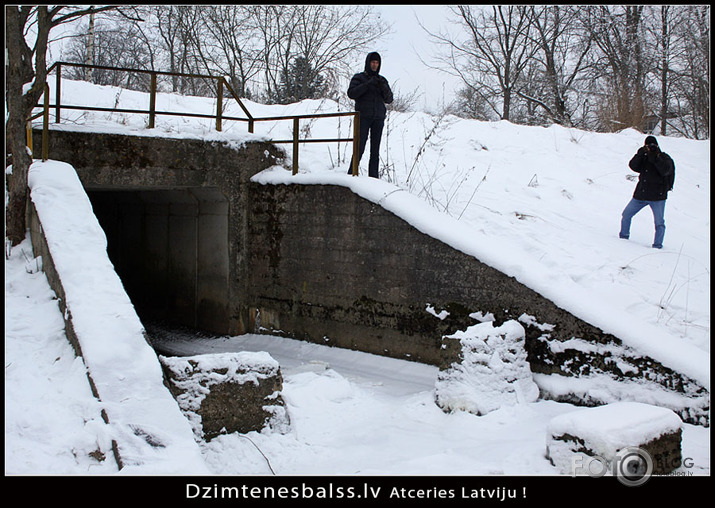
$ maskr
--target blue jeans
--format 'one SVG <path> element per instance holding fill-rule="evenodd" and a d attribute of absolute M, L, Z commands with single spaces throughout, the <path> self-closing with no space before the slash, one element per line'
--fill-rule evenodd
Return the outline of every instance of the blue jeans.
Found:
<path fill-rule="evenodd" d="M 653 245 L 654 248 L 662 248 L 666 228 L 665 225 L 664 215 L 666 200 L 652 201 L 644 201 L 635 199 L 631 199 L 625 208 L 622 213 L 621 229 L 619 234 L 620 238 L 628 239 L 630 234 L 630 229 L 632 218 L 642 209 L 649 205 L 654 215 L 655 235 Z"/>

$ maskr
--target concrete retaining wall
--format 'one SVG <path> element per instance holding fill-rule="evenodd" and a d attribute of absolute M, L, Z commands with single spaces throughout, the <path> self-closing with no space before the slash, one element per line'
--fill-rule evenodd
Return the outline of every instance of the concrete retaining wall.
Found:
<path fill-rule="evenodd" d="M 700 384 L 625 345 L 613 336 L 567 312 L 517 280 L 440 241 L 426 235 L 392 213 L 343 187 L 328 185 L 268 185 L 250 183 L 248 232 L 250 304 L 255 331 L 442 366 L 442 338 L 479 322 L 469 314 L 493 315 L 496 327 L 510 320 L 518 320 L 525 326 L 527 356 L 533 373 L 574 377 L 601 376 L 614 380 L 648 384 L 663 392 L 678 393 L 677 401 L 669 406 L 689 422 L 708 422 L 709 394 Z M 594 394 L 550 393 L 542 388 L 542 397 L 596 405 L 608 402 Z M 445 319 L 434 316 L 443 310 L 449 311 Z"/>

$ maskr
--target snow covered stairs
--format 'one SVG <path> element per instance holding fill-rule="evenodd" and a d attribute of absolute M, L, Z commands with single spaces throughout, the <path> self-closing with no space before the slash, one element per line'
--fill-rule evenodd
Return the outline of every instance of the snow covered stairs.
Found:
<path fill-rule="evenodd" d="M 436 384 L 435 401 L 445 412 L 463 410 L 480 416 L 502 407 L 537 401 L 539 394 L 539 389 L 533 380 L 525 348 L 525 331 L 522 325 L 516 321 L 510 320 L 498 327 L 494 327 L 492 322 L 486 322 L 475 325 L 449 336 L 443 337 L 442 346 L 443 360 Z"/>
<path fill-rule="evenodd" d="M 289 418 L 281 395 L 282 377 L 278 362 L 265 352 L 240 352 L 236 353 L 205 354 L 188 357 L 159 357 L 166 377 L 169 389 L 176 399 L 182 411 L 190 421 L 196 437 L 208 441 L 221 434 L 237 432 L 246 433 L 270 427 L 281 432 L 289 428 Z"/>
<path fill-rule="evenodd" d="M 609 473 L 628 485 L 639 485 L 648 479 L 651 474 L 667 474 L 680 466 L 682 458 L 681 449 L 682 421 L 672 410 L 635 402 L 617 402 L 607 405 L 576 410 L 553 418 L 548 425 L 547 446 L 547 456 L 554 466 L 565 474 L 599 477 Z"/>

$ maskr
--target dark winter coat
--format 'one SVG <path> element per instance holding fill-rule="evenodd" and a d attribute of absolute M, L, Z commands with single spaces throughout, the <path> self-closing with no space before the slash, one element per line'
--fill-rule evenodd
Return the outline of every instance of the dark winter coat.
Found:
<path fill-rule="evenodd" d="M 633 171 L 639 173 L 639 179 L 632 198 L 643 201 L 658 201 L 667 199 L 667 194 L 673 187 L 675 171 L 674 160 L 666 153 L 658 150 L 657 153 L 649 153 L 645 147 L 641 147 L 628 164 Z"/>
<path fill-rule="evenodd" d="M 365 65 L 365 70 L 353 76 L 350 82 L 347 93 L 349 98 L 355 100 L 355 109 L 360 112 L 361 118 L 386 118 L 386 108 L 385 104 L 389 104 L 393 102 L 393 94 L 386 78 L 379 74 L 381 68 L 381 59 L 379 53 L 373 52 L 367 55 Z M 370 61 L 377 59 L 380 63 L 376 72 L 371 71 Z"/>

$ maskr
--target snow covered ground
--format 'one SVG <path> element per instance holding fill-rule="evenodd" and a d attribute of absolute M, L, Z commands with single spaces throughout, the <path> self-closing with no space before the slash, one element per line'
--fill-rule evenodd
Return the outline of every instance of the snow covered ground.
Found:
<path fill-rule="evenodd" d="M 660 137 L 660 147 L 674 158 L 677 170 L 676 183 L 666 208 L 667 229 L 664 250 L 652 250 L 653 220 L 647 208 L 635 217 L 629 242 L 618 238 L 620 214 L 636 186 L 626 163 L 644 141 L 641 133 L 596 134 L 555 126 L 548 128 L 517 126 L 507 122 L 487 123 L 415 113 L 390 114 L 383 141 L 384 180 L 416 197 L 423 207 L 442 213 L 446 224 L 458 223 L 480 240 L 480 255 L 497 263 L 507 261 L 505 271 L 545 293 L 557 303 L 602 328 L 622 336 L 686 370 L 709 388 L 710 310 L 710 142 Z M 284 377 L 284 395 L 292 421 L 291 432 L 223 436 L 200 446 L 207 468 L 217 475 L 558 475 L 545 456 L 547 424 L 554 417 L 577 409 L 569 404 L 542 401 L 501 409 L 480 417 L 464 413 L 445 414 L 434 404 L 435 367 L 272 337 L 249 335 L 198 342 L 178 339 L 162 345 L 182 354 L 243 350 L 267 351 L 280 362 Z M 12 249 L 6 263 L 5 308 L 5 474 L 102 475 L 117 472 L 110 457 L 101 462 L 98 450 L 107 450 L 99 403 L 91 396 L 81 360 L 75 358 L 64 336 L 60 311 L 27 241 Z M 131 132 L 144 135 L 196 136 L 238 143 L 248 138 L 244 124 L 228 124 L 222 133 L 211 132 L 211 122 L 161 117 L 154 132 L 145 130 L 146 118 L 137 115 L 66 112 L 62 128 Z M 308 144 L 301 148 L 299 179 L 312 183 L 352 180 L 360 188 L 387 183 L 346 177 L 350 146 Z M 81 83 L 64 83 L 63 103 L 146 108 L 147 95 Z M 710 475 L 709 429 L 684 425 L 682 472 Z M 307 101 L 284 107 L 247 103 L 254 116 L 334 111 L 339 108 L 332 102 Z M 204 99 L 161 96 L 157 109 L 215 111 Z M 311 137 L 334 137 L 336 129 L 348 134 L 346 119 L 310 122 Z M 257 136 L 288 137 L 290 122 L 278 125 L 257 124 Z M 421 209 L 402 210 L 407 217 L 422 217 Z M 275 168 L 264 179 L 287 178 Z M 225 114 L 241 116 L 237 108 Z"/>

